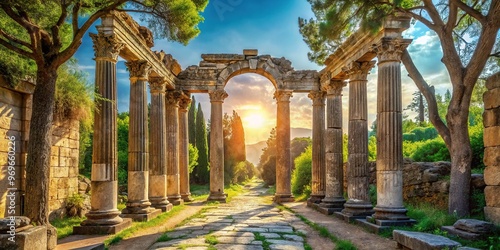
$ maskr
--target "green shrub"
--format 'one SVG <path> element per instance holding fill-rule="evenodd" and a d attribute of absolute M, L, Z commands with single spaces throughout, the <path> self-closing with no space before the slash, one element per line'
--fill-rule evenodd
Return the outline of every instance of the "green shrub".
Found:
<path fill-rule="evenodd" d="M 450 161 L 450 155 L 448 150 L 443 140 L 439 137 L 434 139 L 426 141 L 417 148 L 411 156 L 412 159 L 416 161 L 425 162 L 448 161 Z"/>
<path fill-rule="evenodd" d="M 255 168 L 253 164 L 248 161 L 242 161 L 235 165 L 233 169 L 234 172 L 233 175 L 231 183 L 241 183 L 250 179 L 254 177 L 255 173 Z"/>
<path fill-rule="evenodd" d="M 194 146 L 191 144 L 189 144 L 189 173 L 192 173 L 196 165 L 197 167 L 198 163 L 198 157 L 199 157 L 198 153 L 198 149 Z"/>
<path fill-rule="evenodd" d="M 469 128 L 469 133 L 471 145 L 472 152 L 472 156 L 471 167 L 474 169 L 484 169 L 485 167 L 483 160 L 484 154 L 484 148 L 483 133 L 484 129 L 482 124 L 481 124 Z"/>
<path fill-rule="evenodd" d="M 295 169 L 292 174 L 291 187 L 292 185 L 292 192 L 296 195 L 302 195 L 307 188 L 307 186 L 311 187 L 312 165 L 312 148 L 310 145 L 304 152 L 295 159 Z"/>

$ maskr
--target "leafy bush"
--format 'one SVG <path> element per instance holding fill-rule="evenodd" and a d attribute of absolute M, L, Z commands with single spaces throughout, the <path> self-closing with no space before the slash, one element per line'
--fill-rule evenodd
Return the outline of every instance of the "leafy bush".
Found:
<path fill-rule="evenodd" d="M 192 173 L 196 165 L 197 166 L 198 164 L 198 157 L 199 157 L 198 153 L 198 149 L 194 146 L 191 144 L 189 144 L 189 165 L 188 167 L 189 173 Z"/>
<path fill-rule="evenodd" d="M 234 174 L 232 178 L 232 183 L 241 183 L 252 178 L 255 174 L 255 168 L 253 164 L 248 161 L 242 161 L 235 165 L 233 170 Z"/>
<path fill-rule="evenodd" d="M 295 164 L 295 169 L 292 174 L 291 184 L 293 195 L 299 195 L 303 194 L 306 189 L 311 186 L 312 168 L 312 148 L 310 145 L 303 153 L 294 160 Z"/>
<path fill-rule="evenodd" d="M 448 150 L 443 140 L 439 137 L 434 139 L 425 141 L 423 144 L 416 148 L 416 149 L 412 155 L 411 158 L 416 161 L 427 162 L 446 161 L 450 161 L 450 155 Z"/>
<path fill-rule="evenodd" d="M 471 165 L 473 169 L 484 169 L 485 167 L 483 160 L 484 154 L 484 148 L 483 133 L 484 129 L 482 124 L 480 124 L 469 128 L 469 132 L 472 152 L 472 158 Z"/>
<path fill-rule="evenodd" d="M 417 141 L 424 141 L 432 139 L 438 137 L 438 133 L 436 129 L 433 127 L 416 127 L 408 133 L 404 133 L 403 136 L 403 140 L 408 141 L 416 142 Z"/>
<path fill-rule="evenodd" d="M 276 157 L 275 155 L 271 155 L 261 166 L 261 174 L 260 172 L 261 177 L 268 186 L 275 185 L 276 181 Z"/>

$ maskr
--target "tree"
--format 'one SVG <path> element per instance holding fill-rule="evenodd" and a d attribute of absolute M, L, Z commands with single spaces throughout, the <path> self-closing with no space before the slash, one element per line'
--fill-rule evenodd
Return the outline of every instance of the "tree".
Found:
<path fill-rule="evenodd" d="M 198 164 L 195 168 L 194 173 L 194 179 L 198 183 L 204 184 L 209 182 L 209 162 L 208 149 L 207 134 L 207 130 L 203 112 L 200 102 L 197 109 L 196 124 L 196 147 L 198 150 Z"/>
<path fill-rule="evenodd" d="M 487 63 L 493 57 L 500 58 L 500 42 L 498 36 L 498 31 L 500 27 L 500 1 L 469 1 L 451 0 L 447 1 L 413 0 L 395 0 L 391 1 L 377 0 L 366 1 L 362 0 L 342 1 L 309 0 L 316 18 L 308 21 L 299 18 L 300 31 L 312 51 L 308 57 L 312 60 L 322 64 L 328 54 L 340 44 L 359 27 L 365 30 L 378 30 L 387 15 L 401 14 L 407 15 L 420 22 L 436 33 L 440 41 L 443 52 L 442 62 L 446 67 L 453 87 L 451 97 L 446 116 L 446 123 L 439 117 L 434 88 L 428 84 L 415 65 L 408 51 L 404 51 L 402 55 L 402 61 L 410 76 L 426 99 L 429 111 L 429 118 L 443 139 L 450 152 L 452 166 L 448 209 L 450 213 L 455 213 L 460 216 L 469 215 L 469 198 L 471 166 L 471 148 L 468 130 L 469 107 L 473 90 Z M 327 41 L 334 46 L 318 46 L 321 41 Z"/>
<path fill-rule="evenodd" d="M 194 96 L 193 95 L 192 100 L 188 112 L 188 129 L 189 143 L 193 145 L 196 145 L 195 141 L 196 135 L 196 116 L 197 112 L 196 107 L 196 100 Z"/>
<path fill-rule="evenodd" d="M 36 85 L 33 95 L 33 105 L 28 148 L 27 150 L 26 179 L 27 183 L 25 213 L 34 225 L 49 225 L 48 217 L 49 175 L 51 140 L 51 127 L 53 119 L 56 80 L 58 76 L 58 68 L 72 57 L 81 44 L 82 37 L 95 21 L 112 10 L 125 11 L 129 10 L 140 13 L 158 36 L 181 42 L 185 44 L 192 38 L 198 35 L 199 31 L 197 24 L 203 20 L 199 13 L 204 10 L 208 0 L 151 0 L 147 1 L 139 0 L 112 0 L 108 1 L 92 0 L 83 1 L 75 0 L 18 1 L 14 0 L 2 0 L 0 4 L 0 46 L 16 58 L 28 59 L 35 66 L 34 75 Z M 24 73 L 18 71 L 13 73 Z"/>
<path fill-rule="evenodd" d="M 427 104 L 424 100 L 422 93 L 419 91 L 417 91 L 413 93 L 413 98 L 411 103 L 407 106 L 405 110 L 409 110 L 412 111 L 417 112 L 417 117 L 416 115 L 415 119 L 420 125 L 421 126 L 425 123 L 425 118 L 428 112 L 427 109 Z"/>
<path fill-rule="evenodd" d="M 241 162 L 246 161 L 245 135 L 243 126 L 241 118 L 236 111 L 233 110 L 233 113 L 231 121 L 231 136 L 229 141 L 229 145 L 231 146 L 230 150 L 233 156 L 233 159 L 237 162 Z"/>
<path fill-rule="evenodd" d="M 189 165 L 188 169 L 190 174 L 192 173 L 196 165 L 198 165 L 198 151 L 196 147 L 191 144 L 189 144 Z"/>
<path fill-rule="evenodd" d="M 276 145 L 276 128 L 273 128 L 270 133 L 270 135 L 267 141 L 267 147 L 263 149 L 263 152 L 260 158 L 258 167 L 260 170 L 261 177 L 267 185 L 274 185 L 276 181 L 276 156 L 277 152 Z"/>

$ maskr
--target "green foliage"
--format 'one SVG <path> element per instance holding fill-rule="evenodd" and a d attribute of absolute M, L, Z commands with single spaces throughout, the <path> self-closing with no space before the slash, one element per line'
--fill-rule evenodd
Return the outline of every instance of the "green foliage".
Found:
<path fill-rule="evenodd" d="M 219 243 L 216 236 L 212 235 L 206 235 L 205 238 L 205 243 L 212 245 L 215 245 Z"/>
<path fill-rule="evenodd" d="M 79 209 L 83 208 L 84 207 L 85 197 L 82 195 L 78 193 L 75 193 L 73 194 L 67 198 L 66 202 L 67 206 L 74 206 Z"/>
<path fill-rule="evenodd" d="M 295 163 L 294 159 L 295 159 L 304 152 L 305 152 L 306 148 L 312 144 L 312 142 L 311 138 L 307 137 L 308 138 L 304 137 L 298 138 L 300 137 L 296 138 L 295 138 L 291 141 L 290 154 L 292 161 L 292 170 L 295 169 Z"/>
<path fill-rule="evenodd" d="M 368 192 L 371 204 L 373 204 L 375 206 L 377 203 L 377 190 L 376 185 L 369 185 L 369 192 Z"/>
<path fill-rule="evenodd" d="M 196 116 L 197 112 L 196 107 L 196 100 L 194 96 L 193 95 L 192 100 L 188 112 L 188 131 L 189 143 L 193 145 L 196 145 Z"/>
<path fill-rule="evenodd" d="M 240 117 L 234 109 L 232 115 L 224 114 L 223 123 L 224 149 L 224 178 L 225 184 L 236 183 L 238 179 L 244 178 L 241 174 L 245 172 L 245 166 L 241 166 L 240 173 L 237 173 L 237 165 L 241 162 L 246 161 L 246 154 L 245 141 L 244 130 L 242 122 Z"/>
<path fill-rule="evenodd" d="M 192 178 L 196 183 L 203 184 L 209 182 L 209 162 L 208 149 L 207 132 L 205 120 L 203 112 L 200 104 L 198 104 L 196 120 L 196 147 L 198 150 L 198 165 L 194 169 L 192 173 Z"/>
<path fill-rule="evenodd" d="M 241 183 L 251 179 L 255 176 L 256 172 L 256 168 L 255 167 L 251 162 L 247 161 L 244 161 L 240 162 L 234 166 L 234 173 L 231 182 L 232 184 Z"/>
<path fill-rule="evenodd" d="M 191 144 L 189 144 L 189 165 L 188 167 L 190 175 L 193 171 L 196 165 L 198 165 L 198 157 L 199 157 L 198 153 L 198 149 L 194 146 Z"/>
<path fill-rule="evenodd" d="M 292 191 L 294 195 L 299 195 L 303 194 L 305 190 L 308 190 L 308 185 L 310 192 L 312 173 L 312 148 L 313 147 L 309 146 L 304 153 L 303 153 L 298 157 L 294 160 L 295 164 L 295 169 L 292 173 L 291 183 Z"/>
<path fill-rule="evenodd" d="M 87 218 L 83 217 L 82 218 L 78 217 L 67 217 L 69 218 L 64 218 L 60 219 L 58 218 L 52 221 L 51 222 L 51 226 L 52 225 L 56 228 L 57 232 L 57 238 L 60 239 L 64 238 L 73 234 L 73 228 L 74 226 L 78 226 Z"/>
<path fill-rule="evenodd" d="M 428 140 L 415 150 L 411 157 L 414 161 L 425 162 L 446 161 L 450 161 L 450 155 L 448 150 L 443 140 L 439 137 L 431 140 Z"/>
<path fill-rule="evenodd" d="M 117 124 L 117 134 L 118 156 L 118 183 L 122 186 L 126 186 L 128 181 L 128 147 L 129 125 L 129 112 L 124 112 L 119 114 L 118 113 Z"/>
<path fill-rule="evenodd" d="M 270 136 L 267 140 L 267 147 L 263 149 L 263 152 L 260 158 L 258 168 L 260 171 L 260 176 L 264 181 L 266 185 L 270 186 L 276 184 L 276 129 L 274 128 L 270 131 Z"/>
<path fill-rule="evenodd" d="M 445 211 L 437 209 L 431 204 L 419 204 L 418 206 L 408 205 L 406 207 L 408 211 L 407 215 L 411 218 L 416 220 L 418 222 L 412 227 L 416 230 L 422 232 L 427 232 L 431 233 L 442 226 L 452 225 L 458 218 L 449 214 Z"/>
<path fill-rule="evenodd" d="M 368 142 L 368 160 L 371 161 L 376 161 L 377 149 L 377 143 L 376 136 L 370 136 Z M 345 152 L 344 155 L 346 154 Z"/>
<path fill-rule="evenodd" d="M 414 127 L 410 132 L 406 133 L 403 134 L 403 140 L 415 142 L 416 141 L 423 141 L 433 139 L 439 136 L 437 130 L 433 127 Z"/>
<path fill-rule="evenodd" d="M 469 133 L 472 152 L 472 158 L 471 165 L 472 169 L 484 169 L 485 167 L 483 160 L 484 154 L 484 146 L 483 133 L 484 129 L 482 123 L 481 124 L 471 127 L 469 127 Z"/>
<path fill-rule="evenodd" d="M 484 219 L 484 208 L 486 205 L 485 196 L 484 191 L 479 190 L 477 189 L 473 189 L 470 197 L 471 201 L 470 203 L 471 205 L 471 216 L 476 217 L 481 217 L 477 219 L 485 220 Z"/>

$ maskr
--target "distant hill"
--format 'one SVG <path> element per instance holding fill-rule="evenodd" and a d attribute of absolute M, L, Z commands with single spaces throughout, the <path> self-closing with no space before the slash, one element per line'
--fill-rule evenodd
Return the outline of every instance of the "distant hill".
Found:
<path fill-rule="evenodd" d="M 258 165 L 260 158 L 263 149 L 267 146 L 266 141 L 262 141 L 254 144 L 247 144 L 246 147 L 246 152 L 247 160 L 252 163 L 256 166 Z M 311 129 L 303 128 L 291 128 L 291 138 L 292 140 L 297 137 L 311 137 L 312 135 L 312 131 Z"/>

